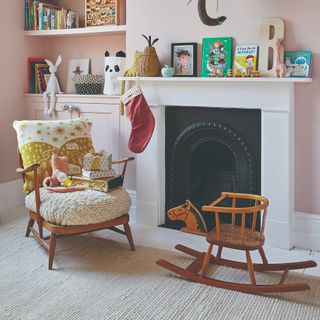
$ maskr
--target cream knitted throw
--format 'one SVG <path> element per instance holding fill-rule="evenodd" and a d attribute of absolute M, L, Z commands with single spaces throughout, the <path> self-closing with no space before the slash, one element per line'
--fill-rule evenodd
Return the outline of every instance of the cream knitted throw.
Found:
<path fill-rule="evenodd" d="M 79 192 L 65 193 L 51 193 L 43 188 L 40 189 L 41 201 L 40 214 L 45 220 L 54 224 L 66 226 L 94 224 L 109 221 L 128 213 L 131 205 L 131 200 L 126 190 L 119 188 L 107 193 L 91 190 L 87 190 Z M 35 197 L 35 193 L 33 192 L 26 196 L 25 203 L 29 211 L 36 211 Z"/>

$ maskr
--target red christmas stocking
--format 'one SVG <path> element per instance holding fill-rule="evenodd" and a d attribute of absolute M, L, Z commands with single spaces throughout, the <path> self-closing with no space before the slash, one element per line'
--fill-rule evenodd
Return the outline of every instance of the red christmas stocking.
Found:
<path fill-rule="evenodd" d="M 132 128 L 131 134 L 129 139 L 128 146 L 131 151 L 135 153 L 142 153 L 147 146 L 153 134 L 155 124 L 155 120 L 150 108 L 139 86 L 136 85 L 125 93 L 121 98 L 122 102 L 126 106 L 127 112 L 131 122 Z"/>

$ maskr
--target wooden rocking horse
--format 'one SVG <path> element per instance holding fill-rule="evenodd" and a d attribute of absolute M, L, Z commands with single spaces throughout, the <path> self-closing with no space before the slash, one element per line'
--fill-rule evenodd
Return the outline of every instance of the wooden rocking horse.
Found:
<path fill-rule="evenodd" d="M 202 212 L 214 214 L 215 222 L 215 228 L 206 234 L 206 239 L 209 244 L 207 252 L 200 252 L 179 244 L 175 248 L 184 253 L 196 258 L 188 267 L 184 269 L 168 262 L 164 260 L 157 261 L 157 264 L 189 280 L 200 283 L 216 287 L 247 293 L 259 293 L 288 292 L 309 290 L 310 286 L 306 283 L 291 283 L 285 284 L 285 280 L 290 270 L 316 267 L 318 265 L 313 261 L 306 261 L 290 263 L 270 264 L 267 259 L 263 247 L 265 240 L 264 234 L 267 211 L 269 204 L 269 200 L 262 196 L 227 192 L 223 192 L 217 200 L 208 206 L 202 206 Z M 250 284 L 243 284 L 218 280 L 207 276 L 208 268 L 210 263 L 238 269 L 247 270 L 249 273 Z M 255 271 L 261 272 L 274 271 L 283 271 L 282 275 L 278 284 L 256 284 Z M 221 258 L 223 247 L 246 251 L 246 263 Z M 170 219 L 179 220 L 184 215 L 183 211 L 189 211 L 195 208 L 189 200 L 185 205 L 169 210 L 168 215 Z M 262 263 L 253 263 L 249 252 L 254 250 L 258 250 L 262 259 Z M 220 218 L 221 214 L 231 215 L 231 224 L 222 223 Z M 253 204 L 252 206 L 242 207 L 239 205 L 241 201 L 247 201 Z M 215 245 L 219 248 L 216 256 L 212 255 L 213 245 Z M 261 227 L 259 232 L 257 228 L 259 214 L 261 215 Z M 231 204 L 229 207 L 221 205 L 221 202 L 225 203 L 228 199 Z M 241 216 L 241 224 L 237 226 L 237 216 Z M 192 233 L 203 235 L 199 230 L 191 230 Z M 248 225 L 247 217 L 251 217 L 250 228 Z M 190 232 L 187 228 L 181 231 Z M 201 222 L 205 223 L 203 217 Z"/>

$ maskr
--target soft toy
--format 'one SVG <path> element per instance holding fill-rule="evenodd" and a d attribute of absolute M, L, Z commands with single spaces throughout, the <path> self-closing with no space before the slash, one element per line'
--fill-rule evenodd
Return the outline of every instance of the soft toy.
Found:
<path fill-rule="evenodd" d="M 54 154 L 52 157 L 52 176 L 48 177 L 44 180 L 43 185 L 46 187 L 50 186 L 51 187 L 57 187 L 62 185 L 66 186 L 70 186 L 71 182 L 70 177 L 69 179 L 67 175 L 68 169 L 68 159 L 66 156 L 62 157 L 59 156 Z"/>
<path fill-rule="evenodd" d="M 121 82 L 116 78 L 123 76 L 125 70 L 126 58 L 126 54 L 122 51 L 117 52 L 115 57 L 110 55 L 108 51 L 106 51 L 105 54 L 105 77 L 104 94 L 107 95 L 120 95 L 121 91 Z"/>
<path fill-rule="evenodd" d="M 124 73 L 124 77 L 138 77 L 140 76 L 139 71 L 139 69 L 141 62 L 143 54 L 143 53 L 137 50 L 134 55 L 134 60 L 132 66 Z M 121 90 L 121 94 L 122 96 L 125 92 L 126 82 L 124 81 L 122 81 Z M 124 106 L 121 100 L 120 107 L 120 111 L 121 115 L 124 115 Z"/>
<path fill-rule="evenodd" d="M 62 63 L 62 59 L 61 55 L 59 55 L 55 64 L 55 66 L 50 60 L 46 59 L 45 60 L 46 62 L 49 66 L 50 77 L 48 82 L 46 91 L 43 93 L 44 101 L 44 114 L 51 115 L 53 114 L 55 108 L 56 102 L 56 94 L 62 93 L 60 87 L 56 74 L 58 66 Z M 50 108 L 49 105 L 49 94 L 51 98 L 50 104 Z"/>

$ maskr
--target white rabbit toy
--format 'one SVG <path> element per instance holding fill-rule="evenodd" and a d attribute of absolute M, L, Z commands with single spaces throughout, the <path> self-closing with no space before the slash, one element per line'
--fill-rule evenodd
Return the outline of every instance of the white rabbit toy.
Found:
<path fill-rule="evenodd" d="M 59 55 L 55 64 L 55 65 L 49 60 L 45 59 L 46 62 L 49 66 L 50 77 L 47 86 L 46 90 L 43 94 L 44 98 L 44 114 L 51 115 L 53 114 L 55 108 L 56 100 L 56 94 L 61 93 L 60 87 L 56 74 L 58 66 L 62 63 L 62 59 L 61 55 Z M 51 99 L 50 104 L 50 108 L 49 105 L 49 94 Z"/>

